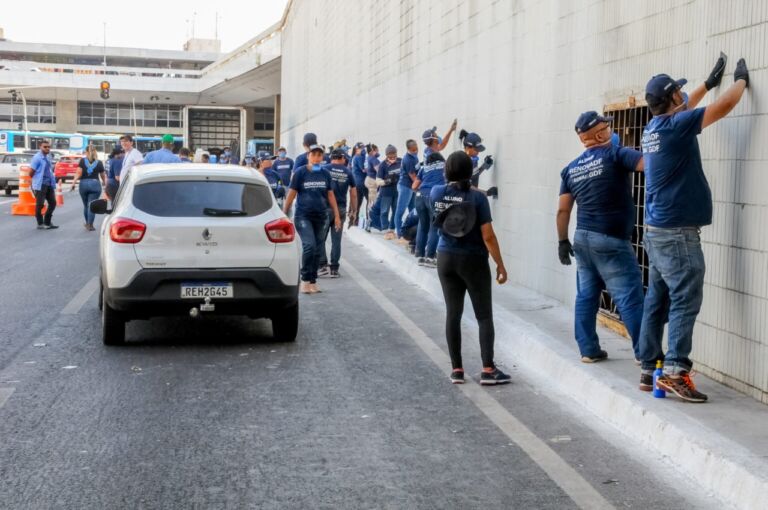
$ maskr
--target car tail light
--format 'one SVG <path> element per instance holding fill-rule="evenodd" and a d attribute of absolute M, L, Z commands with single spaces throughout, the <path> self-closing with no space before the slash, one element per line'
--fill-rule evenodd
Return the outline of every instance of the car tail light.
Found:
<path fill-rule="evenodd" d="M 295 228 L 293 222 L 286 218 L 281 218 L 265 225 L 265 229 L 269 240 L 275 243 L 285 243 L 292 242 L 295 237 Z"/>
<path fill-rule="evenodd" d="M 146 225 L 137 221 L 124 218 L 117 218 L 112 223 L 110 227 L 110 238 L 114 243 L 133 244 L 140 242 L 143 238 L 146 231 Z"/>

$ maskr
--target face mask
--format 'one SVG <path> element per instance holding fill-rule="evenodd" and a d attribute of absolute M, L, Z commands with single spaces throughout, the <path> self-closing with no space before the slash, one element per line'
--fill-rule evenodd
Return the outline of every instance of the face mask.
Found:
<path fill-rule="evenodd" d="M 479 161 L 479 157 L 477 156 L 472 156 L 471 159 L 473 163 L 473 166 L 477 165 Z"/>
<path fill-rule="evenodd" d="M 313 172 L 318 171 L 321 169 L 321 165 L 319 164 L 313 164 L 312 166 L 312 170 Z"/>
<path fill-rule="evenodd" d="M 281 158 L 285 158 L 286 156 L 286 152 L 282 151 L 281 150 L 278 154 L 279 157 Z"/>
<path fill-rule="evenodd" d="M 441 145 L 442 145 L 443 141 L 442 137 L 438 136 L 438 144 Z"/>

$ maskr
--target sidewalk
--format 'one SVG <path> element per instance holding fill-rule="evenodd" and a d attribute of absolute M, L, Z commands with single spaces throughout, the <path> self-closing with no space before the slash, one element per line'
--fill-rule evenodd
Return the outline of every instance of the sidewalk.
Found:
<path fill-rule="evenodd" d="M 687 404 L 670 395 L 665 399 L 654 399 L 650 394 L 637 390 L 640 369 L 634 364 L 631 346 L 628 340 L 605 328 L 599 330 L 602 347 L 609 352 L 609 360 L 591 365 L 581 363 L 573 336 L 572 311 L 560 303 L 529 290 L 509 284 L 494 287 L 494 310 L 497 358 L 508 365 L 516 364 L 533 378 L 546 376 L 546 383 L 617 429 L 641 447 L 674 461 L 686 475 L 722 500 L 738 508 L 751 509 L 765 508 L 768 497 L 768 406 L 698 374 L 696 384 L 711 400 L 705 404 Z M 435 269 L 419 267 L 414 257 L 395 241 L 384 241 L 381 235 L 354 228 L 346 231 L 346 239 L 363 247 L 384 262 L 396 268 L 399 274 L 442 301 L 442 293 Z M 469 305 L 464 314 L 465 323 L 476 325 Z"/>

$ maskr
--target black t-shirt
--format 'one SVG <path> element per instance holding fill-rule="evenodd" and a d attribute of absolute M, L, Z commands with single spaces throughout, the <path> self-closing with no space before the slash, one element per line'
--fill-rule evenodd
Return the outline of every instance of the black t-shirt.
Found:
<path fill-rule="evenodd" d="M 79 160 L 79 166 L 82 170 L 81 180 L 88 179 L 98 179 L 101 173 L 105 172 L 104 166 L 100 160 L 96 160 L 96 161 L 92 163 L 88 161 L 85 157 Z M 90 175 L 87 169 L 92 166 Z"/>

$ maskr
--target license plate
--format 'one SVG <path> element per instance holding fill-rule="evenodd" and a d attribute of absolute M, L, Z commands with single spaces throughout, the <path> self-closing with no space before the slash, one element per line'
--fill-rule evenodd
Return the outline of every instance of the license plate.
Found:
<path fill-rule="evenodd" d="M 203 299 L 207 297 L 219 299 L 226 298 L 233 298 L 233 286 L 231 282 L 183 282 L 181 285 L 181 299 Z"/>

